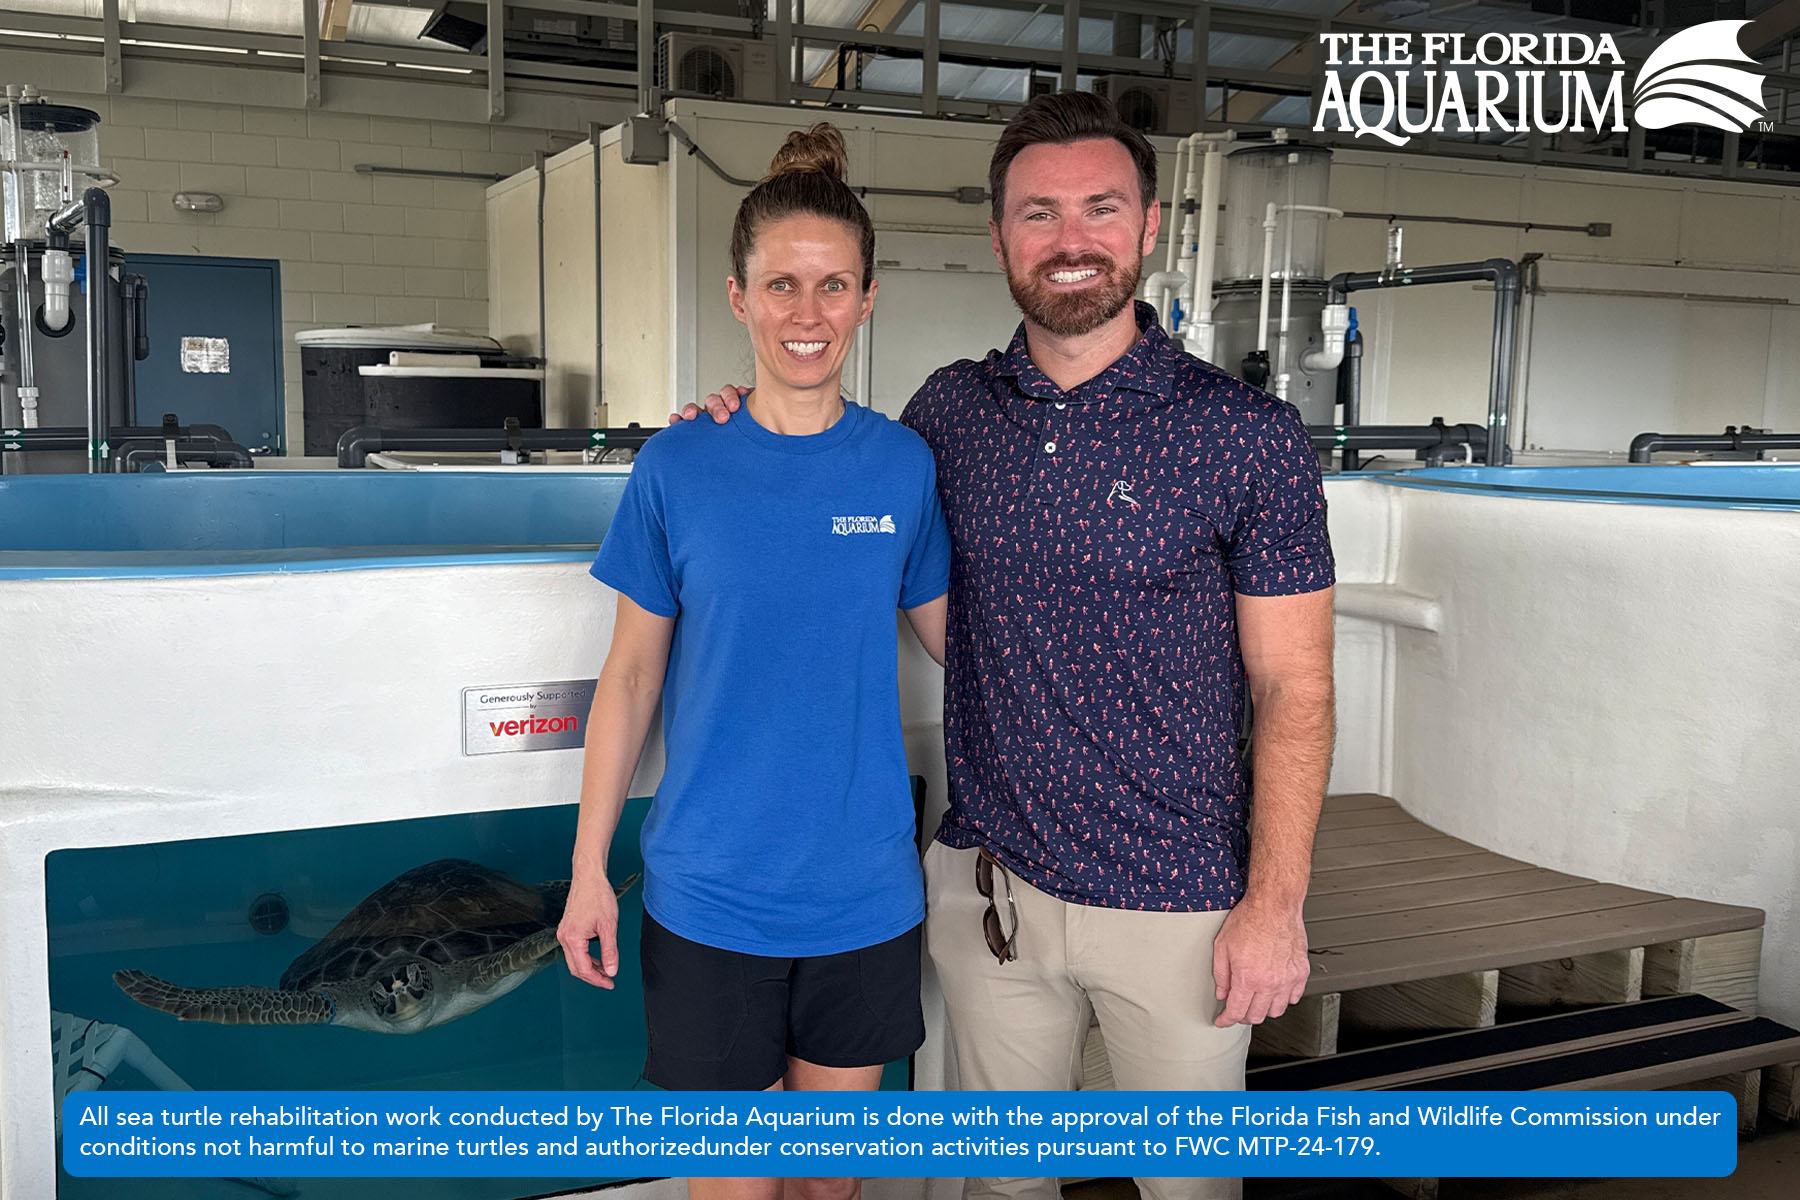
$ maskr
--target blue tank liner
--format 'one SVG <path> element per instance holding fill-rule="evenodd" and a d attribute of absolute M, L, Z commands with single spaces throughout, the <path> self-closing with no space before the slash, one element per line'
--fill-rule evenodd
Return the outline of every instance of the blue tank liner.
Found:
<path fill-rule="evenodd" d="M 535 473 L 525 470 L 516 474 L 432 472 L 213 472 L 15 477 L 0 478 L 0 579 L 205 576 L 479 564 L 591 561 L 618 504 L 626 478 L 617 474 Z"/>
<path fill-rule="evenodd" d="M 1582 502 L 1787 511 L 1800 511 L 1800 464 L 1748 464 L 1737 466 L 1466 467 L 1422 469 L 1382 474 L 1374 478 L 1391 486 Z"/>

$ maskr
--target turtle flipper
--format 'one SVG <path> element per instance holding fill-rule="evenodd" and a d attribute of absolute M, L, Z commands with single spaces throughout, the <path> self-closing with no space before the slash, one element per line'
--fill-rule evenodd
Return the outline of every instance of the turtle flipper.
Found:
<path fill-rule="evenodd" d="M 554 927 L 532 934 L 495 953 L 470 961 L 467 967 L 467 983 L 473 990 L 487 992 L 501 981 L 517 975 L 528 974 L 547 964 L 560 950 Z"/>
<path fill-rule="evenodd" d="M 136 970 L 115 971 L 114 982 L 127 996 L 144 1006 L 173 1015 L 182 1021 L 199 1021 L 235 1025 L 291 1025 L 331 1023 L 334 1013 L 332 1001 L 322 993 L 279 990 L 252 986 L 204 989 L 181 987 Z"/>
<path fill-rule="evenodd" d="M 546 919 L 552 922 L 559 922 L 564 911 L 572 881 L 567 879 L 548 881 L 538 886 L 545 903 Z M 622 881 L 613 885 L 616 897 L 621 897 L 641 880 L 641 872 L 635 872 Z"/>

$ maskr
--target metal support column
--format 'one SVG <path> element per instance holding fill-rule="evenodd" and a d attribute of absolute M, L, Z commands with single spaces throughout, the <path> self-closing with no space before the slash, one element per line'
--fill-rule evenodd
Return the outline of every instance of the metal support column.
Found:
<path fill-rule="evenodd" d="M 924 12 L 921 111 L 924 116 L 936 116 L 939 108 L 939 34 L 940 0 L 923 0 Z"/>
<path fill-rule="evenodd" d="M 776 41 L 775 60 L 778 66 L 775 84 L 775 102 L 781 104 L 790 103 L 794 80 L 793 69 L 792 0 L 774 0 L 776 12 Z"/>
<path fill-rule="evenodd" d="M 105 80 L 105 92 L 116 95 L 122 91 L 122 63 L 121 58 L 119 0 L 104 0 L 102 13 Z"/>
<path fill-rule="evenodd" d="M 1063 10 L 1062 65 L 1060 84 L 1061 90 L 1069 91 L 1076 90 L 1078 79 L 1080 0 L 1064 0 Z"/>
<path fill-rule="evenodd" d="M 1207 99 L 1209 68 L 1210 30 L 1210 3 L 1196 3 L 1193 17 L 1192 60 L 1193 102 L 1195 107 L 1194 128 L 1197 132 L 1206 132 L 1209 113 Z"/>
<path fill-rule="evenodd" d="M 657 44 L 655 34 L 655 15 L 654 0 L 637 0 L 637 68 L 639 109 L 642 114 L 655 115 L 660 112 L 660 91 L 656 77 Z M 784 6 L 786 0 L 777 0 Z"/>
<path fill-rule="evenodd" d="M 303 107 L 310 109 L 319 108 L 321 101 L 320 70 L 320 17 L 318 0 L 302 0 L 303 42 Z"/>
<path fill-rule="evenodd" d="M 488 107 L 488 121 L 502 120 L 505 115 L 505 64 L 504 60 L 505 0 L 487 0 L 487 25 L 488 31 L 486 60 Z"/>
<path fill-rule="evenodd" d="M 1782 74 L 1792 74 L 1794 63 L 1794 37 L 1790 36 L 1783 41 L 1782 62 Z M 1789 105 L 1791 93 L 1785 86 L 1780 93 L 1781 97 L 1778 115 L 1778 122 L 1786 125 L 1789 121 Z"/>
<path fill-rule="evenodd" d="M 792 64 L 788 78 L 794 82 L 805 78 L 804 70 L 805 60 L 805 39 L 795 36 L 792 48 Z M 798 26 L 805 26 L 807 22 L 806 4 L 804 0 L 793 0 L 793 23 Z"/>

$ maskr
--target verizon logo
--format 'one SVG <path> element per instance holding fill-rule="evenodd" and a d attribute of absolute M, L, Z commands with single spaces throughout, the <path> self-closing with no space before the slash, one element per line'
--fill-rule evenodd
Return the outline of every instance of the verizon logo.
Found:
<path fill-rule="evenodd" d="M 576 732 L 579 728 L 579 716 L 567 715 L 553 718 L 530 717 L 521 719 L 487 723 L 494 737 L 567 732 Z"/>

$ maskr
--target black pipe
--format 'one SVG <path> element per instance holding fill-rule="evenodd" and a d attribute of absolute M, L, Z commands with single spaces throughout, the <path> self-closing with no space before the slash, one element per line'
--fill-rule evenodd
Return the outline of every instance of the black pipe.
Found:
<path fill-rule="evenodd" d="M 147 312 L 148 280 L 141 275 L 131 274 L 124 277 L 131 285 L 130 297 L 135 307 L 135 337 L 132 344 L 132 357 L 134 361 L 143 361 L 148 358 L 151 348 Z"/>
<path fill-rule="evenodd" d="M 1687 435 L 1644 432 L 1633 438 L 1629 450 L 1629 461 L 1634 464 L 1651 464 L 1653 453 L 1659 450 L 1700 450 L 1759 451 L 1777 449 L 1800 449 L 1800 434 L 1779 434 L 1747 427 L 1728 426 L 1723 434 L 1703 435 Z"/>
<path fill-rule="evenodd" d="M 139 322 L 141 311 L 136 300 L 136 288 L 142 277 L 125 273 L 121 278 L 120 285 L 123 323 L 122 334 L 127 350 L 125 378 L 124 417 L 126 425 L 135 425 L 137 421 L 136 408 L 136 350 L 142 338 Z"/>
<path fill-rule="evenodd" d="M 1360 425 L 1360 371 L 1363 354 L 1363 339 L 1359 329 L 1347 336 L 1344 360 L 1338 375 L 1338 384 L 1343 413 L 1343 425 L 1351 427 Z M 1361 468 L 1360 455 L 1357 449 L 1347 447 L 1341 454 L 1341 469 L 1347 473 Z"/>
<path fill-rule="evenodd" d="M 367 455 L 387 451 L 501 451 L 510 449 L 539 450 L 637 449 L 657 430 L 639 427 L 599 429 L 517 429 L 384 428 L 359 425 L 346 431 L 338 440 L 337 455 L 339 468 L 364 468 Z"/>
<path fill-rule="evenodd" d="M 181 442 L 191 444 L 235 445 L 232 435 L 222 427 L 206 424 L 179 426 L 166 424 L 160 427 L 130 426 L 113 427 L 105 432 L 110 443 L 117 444 L 137 440 L 165 440 L 172 435 Z M 16 430 L 7 433 L 0 441 L 0 448 L 8 452 L 58 451 L 83 450 L 88 444 L 88 434 L 83 426 L 58 426 Z"/>
<path fill-rule="evenodd" d="M 110 241 L 110 199 L 104 189 L 88 188 L 83 197 L 86 229 L 85 234 L 86 307 L 89 358 L 87 386 L 89 446 L 89 473 L 98 473 L 106 469 L 104 461 L 107 455 L 106 432 L 110 423 L 109 383 L 110 347 L 107 309 Z"/>
<path fill-rule="evenodd" d="M 1522 295 L 1520 266 L 1511 260 L 1497 259 L 1489 261 L 1497 265 L 1495 309 L 1497 326 L 1493 336 L 1490 364 L 1489 431 L 1489 465 L 1509 465 L 1511 459 L 1510 442 L 1510 416 L 1512 404 L 1514 363 L 1519 310 Z"/>
<path fill-rule="evenodd" d="M 1446 425 L 1439 420 L 1424 426 L 1351 426 L 1311 425 L 1307 427 L 1314 450 L 1406 450 L 1425 451 L 1424 460 L 1431 466 L 1441 466 L 1450 452 L 1467 444 L 1471 453 L 1486 461 L 1488 442 L 1488 429 L 1476 424 Z"/>
<path fill-rule="evenodd" d="M 1488 431 L 1494 465 L 1506 465 L 1510 458 L 1508 442 L 1513 380 L 1513 363 L 1520 290 L 1520 269 L 1515 261 L 1497 258 L 1474 262 L 1391 269 L 1378 272 L 1344 272 L 1329 280 L 1330 301 L 1340 303 L 1353 290 L 1489 280 L 1495 283 L 1495 306 L 1494 329 L 1490 361 L 1490 390 L 1488 412 Z"/>
<path fill-rule="evenodd" d="M 254 459 L 246 448 L 236 443 L 177 439 L 174 443 L 177 462 L 203 462 L 212 468 L 254 469 Z M 112 470 L 117 473 L 137 473 L 144 465 L 166 463 L 169 442 L 163 438 L 122 440 L 114 446 L 111 457 Z"/>

